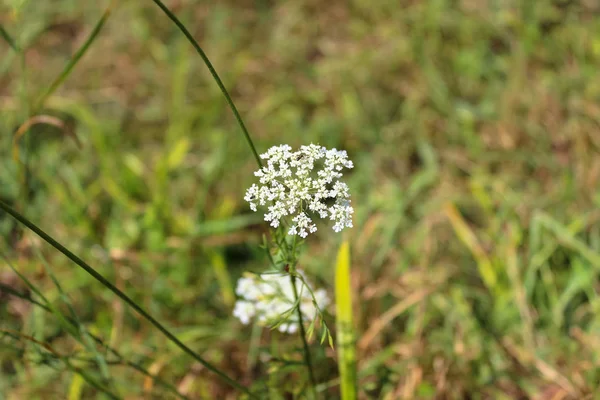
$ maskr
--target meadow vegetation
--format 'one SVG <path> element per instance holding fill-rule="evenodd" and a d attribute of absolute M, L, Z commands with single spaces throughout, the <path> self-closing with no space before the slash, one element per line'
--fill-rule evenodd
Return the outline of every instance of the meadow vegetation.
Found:
<path fill-rule="evenodd" d="M 328 226 L 308 237 L 299 262 L 313 284 L 334 296 L 336 261 L 342 238 L 349 243 L 359 399 L 592 399 L 600 393 L 600 106 L 600 8 L 594 1 L 359 0 L 223 1 L 165 0 L 206 52 L 241 114 L 259 153 L 285 142 L 295 148 L 310 143 L 346 150 L 355 167 L 344 176 L 351 190 L 355 227 L 335 235 Z M 245 271 L 264 271 L 268 263 L 261 246 L 269 225 L 244 202 L 244 192 L 255 180 L 256 161 L 220 89 L 189 41 L 152 1 L 5 0 L 0 7 L 0 198 L 82 259 L 162 323 L 188 347 L 244 387 L 272 398 L 304 398 L 307 379 L 299 336 L 241 323 L 231 314 L 236 300 L 235 284 Z M 94 398 L 241 398 L 241 393 L 177 347 L 104 286 L 4 211 L 0 215 L 0 399 Z M 319 398 L 340 399 L 337 349 L 319 343 L 318 331 L 310 344 Z M 336 306 L 332 303 L 325 318 L 336 341 Z M 96 27 L 97 35 L 68 69 Z"/>

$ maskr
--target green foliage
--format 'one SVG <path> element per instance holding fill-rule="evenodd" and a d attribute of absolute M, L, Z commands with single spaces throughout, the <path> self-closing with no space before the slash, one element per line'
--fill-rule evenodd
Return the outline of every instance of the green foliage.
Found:
<path fill-rule="evenodd" d="M 187 39 L 153 2 L 117 2 L 109 18 L 102 20 L 109 2 L 13 1 L 0 5 L 0 199 L 77 254 L 123 293 L 169 327 L 192 351 L 261 397 L 280 398 L 308 393 L 299 338 L 240 324 L 231 316 L 234 281 L 245 271 L 264 271 L 270 263 L 260 245 L 265 226 L 241 199 L 257 162 L 240 132 L 238 116 L 244 119 L 259 154 L 273 144 L 299 145 L 311 142 L 347 150 L 356 167 L 349 178 L 355 209 L 354 227 L 346 237 L 351 245 L 358 398 L 531 398 L 544 395 L 593 399 L 600 377 L 598 347 L 600 305 L 597 286 L 600 258 L 600 150 L 597 65 L 600 61 L 600 17 L 592 2 L 364 1 L 316 3 L 308 0 L 281 2 L 165 2 L 187 27 Z M 0 398 L 88 398 L 125 397 L 238 398 L 240 394 L 171 344 L 83 271 L 0 210 L 0 235 L 5 258 L 0 263 Z M 316 237 L 308 239 L 298 263 L 315 283 L 333 293 L 335 256 L 339 240 L 323 226 Z M 341 398 L 336 352 L 318 344 L 322 332 L 315 332 L 310 349 L 319 398 Z M 19 160 L 13 159 L 14 133 L 36 114 L 59 119 L 60 125 L 34 124 L 17 140 Z M 219 88 L 197 52 L 208 56 L 223 81 Z M 102 29 L 88 47 L 83 47 L 100 20 Z M 335 315 L 324 314 L 333 337 Z M 278 265 L 291 255 L 278 253 Z"/>
<path fill-rule="evenodd" d="M 335 285 L 336 323 L 338 347 L 338 366 L 340 373 L 340 386 L 341 398 L 344 400 L 352 400 L 357 398 L 356 364 L 355 343 L 355 338 L 352 315 L 353 313 L 350 277 L 351 273 L 350 268 L 351 263 L 350 258 L 350 250 L 348 242 L 344 241 L 341 245 L 337 256 L 335 272 Z"/>

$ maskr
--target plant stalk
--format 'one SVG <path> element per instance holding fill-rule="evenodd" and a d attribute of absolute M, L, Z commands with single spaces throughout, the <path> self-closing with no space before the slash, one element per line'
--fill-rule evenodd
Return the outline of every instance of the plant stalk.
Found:
<path fill-rule="evenodd" d="M 204 359 L 183 343 L 172 333 L 128 296 L 110 282 L 84 261 L 59 243 L 30 221 L 2 201 L 0 199 L 0 208 L 31 230 L 52 246 L 58 250 L 68 258 L 75 263 L 125 302 L 149 322 L 172 342 L 187 354 L 199 362 L 210 371 L 220 377 L 225 382 L 231 386 L 246 394 L 251 398 L 257 398 L 247 388 L 234 380 Z"/>
<path fill-rule="evenodd" d="M 262 168 L 262 162 L 246 127 L 241 117 L 228 92 L 212 64 L 198 43 L 183 24 L 164 4 L 161 0 L 152 0 L 167 16 L 177 27 L 184 35 L 192 45 L 204 62 L 213 78 L 224 96 L 236 119 L 241 129 L 259 167 Z"/>
<path fill-rule="evenodd" d="M 296 275 L 290 274 L 291 283 L 293 288 L 294 296 L 294 301 L 298 303 L 296 309 L 298 317 L 299 329 L 303 344 L 305 362 L 309 373 L 310 383 L 311 381 L 310 389 L 312 398 L 316 400 L 316 387 L 317 383 L 314 375 L 312 363 L 309 346 L 307 341 L 306 336 L 301 309 L 301 302 L 299 301 L 299 297 L 296 282 Z"/>

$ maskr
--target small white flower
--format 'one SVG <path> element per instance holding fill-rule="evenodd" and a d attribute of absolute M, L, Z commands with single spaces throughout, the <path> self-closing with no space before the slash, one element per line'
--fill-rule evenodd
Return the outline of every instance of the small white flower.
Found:
<path fill-rule="evenodd" d="M 283 218 L 290 216 L 293 224 L 289 227 L 288 234 L 304 237 L 318 230 L 313 220 L 314 216 L 334 221 L 333 230 L 338 232 L 345 228 L 352 227 L 352 210 L 349 189 L 346 183 L 339 180 L 343 175 L 344 168 L 353 169 L 353 163 L 348 158 L 346 151 L 334 149 L 329 150 L 321 146 L 311 144 L 293 152 L 289 145 L 274 146 L 259 157 L 267 161 L 267 165 L 254 173 L 259 179 L 260 185 L 254 184 L 247 190 L 244 199 L 249 203 L 251 210 L 256 212 L 258 206 L 268 206 L 264 218 L 272 227 L 277 228 Z M 333 205 L 328 206 L 327 200 L 334 200 Z"/>
<path fill-rule="evenodd" d="M 255 317 L 259 324 L 266 326 L 270 326 L 280 323 L 278 330 L 282 332 L 293 333 L 299 329 L 296 311 L 290 312 L 295 305 L 294 294 L 289 275 L 282 273 L 257 275 L 248 273 L 237 282 L 236 293 L 239 297 L 232 314 L 244 324 L 248 324 Z M 297 279 L 296 284 L 304 322 L 309 323 L 318 316 L 318 310 L 309 289 L 305 285 L 301 279 Z M 329 304 L 329 299 L 325 290 L 321 289 L 312 292 L 318 306 L 321 310 Z M 303 272 L 298 271 L 306 283 Z M 286 321 L 281 321 L 283 315 L 287 316 Z"/>
<path fill-rule="evenodd" d="M 249 323 L 251 318 L 255 316 L 255 308 L 251 302 L 245 301 L 237 301 L 234 308 L 233 315 L 236 317 L 245 325 Z"/>

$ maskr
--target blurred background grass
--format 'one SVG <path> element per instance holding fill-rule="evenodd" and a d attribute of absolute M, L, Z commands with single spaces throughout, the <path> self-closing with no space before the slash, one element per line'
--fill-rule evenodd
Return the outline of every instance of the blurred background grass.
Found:
<path fill-rule="evenodd" d="M 273 144 L 288 143 L 294 147 L 312 142 L 347 150 L 356 166 L 349 178 L 355 209 L 355 227 L 347 234 L 351 244 L 360 398 L 410 398 L 594 398 L 600 379 L 600 288 L 597 277 L 600 266 L 600 5 L 594 1 L 385 1 L 217 1 L 176 0 L 167 2 L 198 39 L 227 86 L 261 153 Z M 118 3 L 96 41 L 40 113 L 60 119 L 59 127 L 38 123 L 19 142 L 19 163 L 12 157 L 13 133 L 30 117 L 35 102 L 85 40 L 109 2 L 9 0 L 0 7 L 0 22 L 24 51 L 21 56 L 0 40 L 0 196 L 97 268 L 170 327 L 195 350 L 245 385 L 266 378 L 266 353 L 285 354 L 297 348 L 297 339 L 243 326 L 231 316 L 235 281 L 244 270 L 260 270 L 267 263 L 257 246 L 266 227 L 241 198 L 253 179 L 254 160 L 217 86 L 188 42 L 149 0 Z M 193 398 L 236 398 L 236 394 L 179 352 L 92 279 L 29 233 L 22 233 L 8 215 L 0 214 L 3 253 L 53 301 L 61 297 L 32 247 L 41 245 L 43 253 L 87 328 Z M 4 337 L 0 346 L 0 398 L 64 398 L 72 385 L 73 374 L 27 357 L 26 345 Z M 0 291 L 0 319 L 2 328 L 21 331 L 68 349 L 73 348 L 51 315 Z M 339 238 L 323 226 L 309 242 L 300 264 L 333 296 L 333 272 Z M 338 397 L 335 351 L 314 345 L 318 377 L 328 398 Z M 122 395 L 169 397 L 133 370 L 114 366 Z M 8 267 L 1 266 L 0 282 L 25 292 L 27 288 Z M 272 369 L 271 382 L 292 386 L 285 368 Z M 82 398 L 94 395 L 92 388 L 84 388 Z"/>

